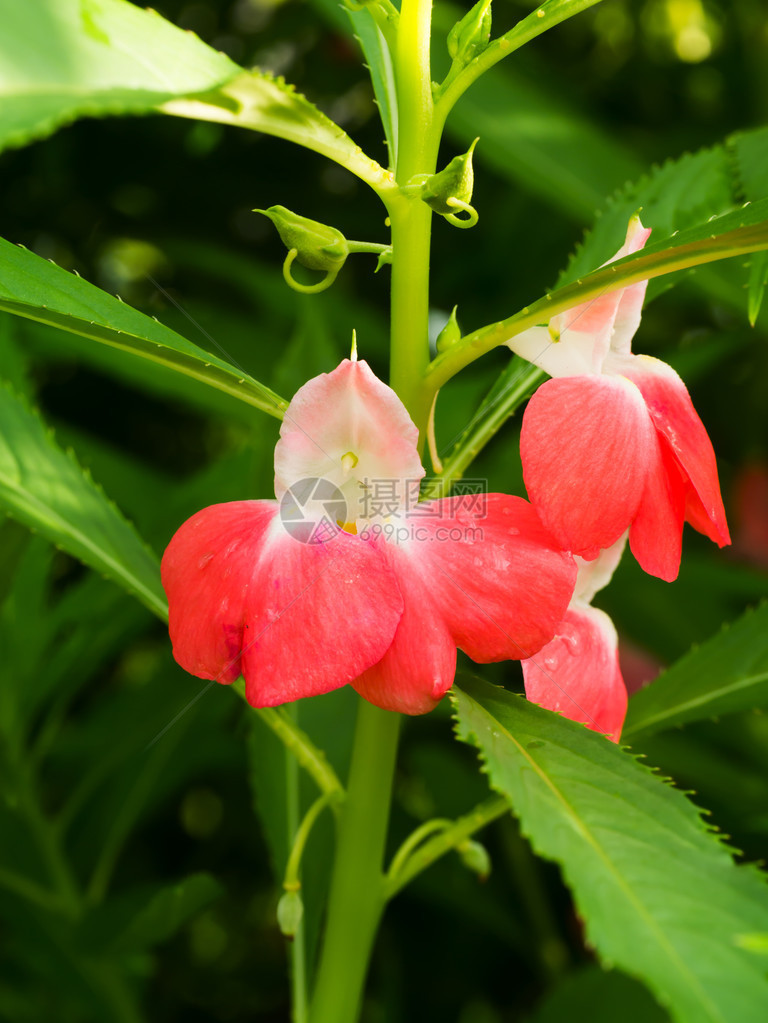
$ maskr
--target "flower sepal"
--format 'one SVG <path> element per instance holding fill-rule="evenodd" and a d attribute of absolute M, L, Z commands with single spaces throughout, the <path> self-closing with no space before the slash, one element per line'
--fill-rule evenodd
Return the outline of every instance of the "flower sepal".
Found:
<path fill-rule="evenodd" d="M 448 52 L 454 63 L 462 67 L 468 64 L 489 45 L 492 21 L 491 8 L 491 0 L 479 0 L 462 19 L 455 24 L 448 35 L 447 42 Z"/>
<path fill-rule="evenodd" d="M 443 216 L 455 226 L 466 228 L 474 226 L 477 222 L 478 216 L 471 204 L 474 182 L 472 155 L 478 141 L 476 137 L 466 153 L 454 157 L 443 170 L 427 178 L 421 186 L 420 198 L 436 212 Z M 467 213 L 467 217 L 459 217 L 457 213 Z"/>
<path fill-rule="evenodd" d="M 284 278 L 291 288 L 302 293 L 316 293 L 327 289 L 333 282 L 343 266 L 350 251 L 348 242 L 344 235 L 335 228 L 296 214 L 282 206 L 276 205 L 265 210 L 257 209 L 253 211 L 264 215 L 272 221 L 288 251 L 283 267 Z M 325 272 L 325 277 L 314 285 L 301 284 L 291 276 L 291 267 L 294 261 L 311 270 Z"/>

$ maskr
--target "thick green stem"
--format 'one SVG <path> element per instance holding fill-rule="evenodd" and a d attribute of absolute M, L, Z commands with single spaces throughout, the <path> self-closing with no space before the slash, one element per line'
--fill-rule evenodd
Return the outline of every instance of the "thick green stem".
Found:
<path fill-rule="evenodd" d="M 419 201 L 409 201 L 391 211 L 393 256 L 392 277 L 392 306 L 391 319 L 392 331 L 390 384 L 403 401 L 419 431 L 423 443 L 431 404 L 421 383 L 429 363 L 428 328 L 429 293 L 428 288 L 431 209 Z"/>
<path fill-rule="evenodd" d="M 391 354 L 390 383 L 406 406 L 423 437 L 430 409 L 421 382 L 429 362 L 428 333 L 430 242 L 432 211 L 419 199 L 398 195 L 389 204 L 392 233 Z M 399 130 L 397 183 L 405 187 L 417 175 L 434 174 L 440 135 L 433 127 L 433 107 L 429 56 L 431 17 L 431 0 L 403 0 L 401 11 L 395 64 L 399 110 Z"/>
<path fill-rule="evenodd" d="M 372 946 L 385 902 L 382 869 L 388 822 L 400 716 L 360 701 L 347 796 L 341 815 L 324 944 L 309 1018 L 312 1023 L 353 1023 L 357 1020 Z"/>
<path fill-rule="evenodd" d="M 360 705 L 346 799 L 341 809 L 323 949 L 310 1011 L 310 1023 L 357 1023 L 373 942 L 386 900 L 383 866 L 400 716 L 361 701 Z M 392 235 L 391 383 L 424 437 L 430 406 L 424 399 L 423 378 L 429 362 L 428 329 L 431 210 L 420 199 L 400 193 L 388 198 Z M 406 185 L 417 175 L 434 173 L 440 134 L 434 130 L 429 54 L 432 0 L 402 0 L 394 59 L 399 111 L 398 164 L 396 170 L 397 185 Z"/>

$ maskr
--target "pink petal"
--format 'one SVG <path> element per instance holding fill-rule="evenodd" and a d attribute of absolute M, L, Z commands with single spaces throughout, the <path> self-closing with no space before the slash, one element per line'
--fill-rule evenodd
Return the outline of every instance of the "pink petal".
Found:
<path fill-rule="evenodd" d="M 578 348 L 588 357 L 584 361 L 589 363 L 577 373 L 599 373 L 604 359 L 609 349 L 615 321 L 621 298 L 621 291 L 615 290 L 599 296 L 555 316 L 550 322 L 550 327 L 559 338 L 558 349 L 564 368 L 570 360 L 565 354 L 569 351 L 574 354 Z M 571 375 L 561 372 L 556 372 L 554 376 Z"/>
<path fill-rule="evenodd" d="M 618 742 L 627 707 L 627 692 L 619 669 L 616 632 L 610 619 L 603 611 L 576 604 L 566 614 L 558 629 L 556 637 L 535 656 L 522 662 L 526 693 L 529 700 L 575 721 L 580 722 Z"/>
<path fill-rule="evenodd" d="M 184 523 L 172 538 L 162 558 L 161 578 L 169 603 L 169 628 L 175 658 L 184 669 L 194 675 L 230 684 L 242 673 L 240 660 L 244 613 L 244 596 L 251 578 L 252 562 L 256 559 L 265 534 L 274 520 L 278 507 L 275 501 L 245 501 L 215 505 L 201 510 Z"/>
<path fill-rule="evenodd" d="M 531 398 L 524 414 L 521 436 L 521 452 L 525 483 L 530 497 L 543 522 L 562 547 L 591 560 L 602 549 L 614 544 L 634 519 L 642 496 L 650 460 L 655 455 L 656 443 L 652 424 L 639 390 L 622 377 L 575 377 L 546 381 Z"/>
<path fill-rule="evenodd" d="M 506 343 L 514 352 L 539 366 L 553 377 L 599 374 L 609 351 L 629 352 L 632 338 L 640 323 L 641 312 L 648 281 L 642 281 L 625 288 L 607 292 L 554 316 L 546 327 L 537 326 L 509 339 Z M 638 217 L 633 217 L 629 223 L 625 242 L 608 263 L 638 251 L 643 247 L 651 231 L 643 227 Z"/>
<path fill-rule="evenodd" d="M 410 714 L 421 714 L 431 710 L 452 685 L 456 667 L 456 646 L 436 607 L 433 597 L 434 588 L 422 574 L 420 562 L 408 556 L 407 552 L 394 542 L 385 545 L 388 560 L 397 578 L 404 602 L 404 610 L 393 641 L 381 660 L 352 683 L 355 689 L 369 701 L 385 709 Z"/>
<path fill-rule="evenodd" d="M 183 525 L 171 541 L 163 560 L 163 581 L 170 603 L 170 626 L 176 659 L 187 670 L 202 677 L 231 683 L 242 670 L 249 702 L 255 706 L 270 706 L 331 690 L 351 681 L 381 658 L 391 643 L 404 607 L 395 578 L 376 544 L 340 531 L 326 543 L 301 543 L 288 534 L 277 516 L 277 502 L 237 502 L 204 509 Z"/>
<path fill-rule="evenodd" d="M 561 550 L 544 528 L 532 507 L 520 498 L 499 494 L 478 494 L 425 502 L 407 519 L 410 536 L 402 545 L 418 573 L 428 582 L 432 604 L 444 622 L 455 644 L 476 661 L 485 662 L 528 657 L 549 640 L 567 607 L 575 583 L 576 567 L 571 557 Z"/>
<path fill-rule="evenodd" d="M 340 489 L 348 501 L 348 522 L 371 518 L 366 487 L 370 481 L 391 481 L 390 514 L 418 498 L 418 482 L 424 474 L 417 449 L 418 431 L 396 393 L 376 377 L 364 361 L 344 360 L 334 371 L 310 379 L 295 395 L 286 411 L 275 452 L 275 493 L 279 500 L 292 485 L 304 479 L 324 478 Z"/>
<path fill-rule="evenodd" d="M 685 501 L 685 487 L 680 470 L 673 456 L 664 442 L 660 438 L 657 442 L 658 452 L 652 463 L 638 512 L 629 533 L 631 551 L 645 572 L 670 582 L 677 578 L 681 556 Z"/>
<path fill-rule="evenodd" d="M 617 292 L 607 296 L 613 302 L 609 311 L 601 304 L 593 313 L 604 321 L 596 325 L 596 333 L 587 332 L 591 318 L 586 317 L 586 306 L 567 311 L 551 321 L 552 333 L 548 327 L 538 326 L 529 329 L 509 339 L 506 344 L 515 353 L 538 366 L 553 377 L 576 376 L 599 373 L 602 362 L 609 348 L 613 317 L 618 301 Z M 572 322 L 574 329 L 567 327 Z"/>
<path fill-rule="evenodd" d="M 622 368 L 622 372 L 634 382 L 641 392 L 656 429 L 670 448 L 687 482 L 686 519 L 699 531 L 705 533 L 721 547 L 731 542 L 721 497 L 715 456 L 707 433 L 693 406 L 685 385 L 676 372 L 662 361 L 645 356 L 635 356 Z"/>
<path fill-rule="evenodd" d="M 611 342 L 611 351 L 624 355 L 630 353 L 632 340 L 640 324 L 642 308 L 648 283 L 646 279 L 619 291 L 619 302 L 616 314 Z M 641 250 L 651 233 L 651 229 L 644 228 L 638 217 L 632 217 L 629 223 L 626 239 L 624 244 L 611 262 Z"/>

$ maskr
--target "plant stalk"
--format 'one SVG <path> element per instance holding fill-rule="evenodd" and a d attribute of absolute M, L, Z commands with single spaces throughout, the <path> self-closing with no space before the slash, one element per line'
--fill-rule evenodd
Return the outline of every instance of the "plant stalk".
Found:
<path fill-rule="evenodd" d="M 325 935 L 317 982 L 310 1010 L 309 1023 L 357 1023 L 373 943 L 385 903 L 382 871 L 397 747 L 400 715 L 381 709 L 360 699 L 347 795 L 341 814 Z"/>

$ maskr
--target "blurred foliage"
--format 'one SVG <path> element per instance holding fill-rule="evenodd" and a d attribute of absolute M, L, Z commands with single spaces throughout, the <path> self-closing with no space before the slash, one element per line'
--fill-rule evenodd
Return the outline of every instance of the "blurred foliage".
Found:
<path fill-rule="evenodd" d="M 192 679 L 174 665 L 164 630 L 137 602 L 14 523 L 0 522 L 0 917 L 0 1018 L 25 1023 L 284 1021 L 288 1018 L 285 946 L 275 916 L 285 835 L 259 835 L 250 804 L 279 797 L 281 751 L 230 691 Z M 353 327 L 363 356 L 386 373 L 387 268 L 373 276 L 374 257 L 351 257 L 333 288 L 320 296 L 296 296 L 281 283 L 282 248 L 266 220 L 250 210 L 280 204 L 360 239 L 386 242 L 381 206 L 356 178 L 317 155 L 255 133 L 168 117 L 77 122 L 49 139 L 0 156 L 2 235 L 84 276 L 209 350 L 225 356 L 284 396 L 347 353 Z M 552 285 L 609 195 L 670 157 L 722 142 L 734 130 L 761 126 L 768 116 L 768 18 L 763 0 L 607 0 L 516 54 L 470 91 L 448 124 L 443 164 L 477 135 L 474 202 L 481 216 L 478 229 L 459 233 L 436 217 L 433 262 L 434 334 L 455 306 L 465 331 L 511 313 Z M 406 888 L 389 910 L 375 951 L 366 1021 L 473 1023 L 615 1019 L 654 1023 L 665 1018 L 652 999 L 621 974 L 598 975 L 579 918 L 555 868 L 536 859 L 509 818 L 484 833 L 494 870 L 483 885 L 451 856 Z M 277 422 L 219 394 L 141 363 L 104 357 L 99 348 L 40 324 L 0 316 L 0 368 L 49 422 L 159 555 L 181 520 L 208 503 L 270 495 Z M 687 531 L 681 577 L 673 587 L 643 575 L 628 558 L 601 600 L 626 639 L 634 687 L 736 618 L 767 591 L 768 545 L 753 542 L 766 491 L 744 486 L 746 472 L 768 474 L 766 310 L 752 330 L 747 321 L 748 270 L 737 260 L 688 279 L 650 304 L 635 345 L 681 369 L 717 450 L 736 544 L 724 553 Z M 159 12 L 243 64 L 282 73 L 382 162 L 387 157 L 369 83 L 336 5 L 322 0 L 161 0 Z M 742 714 L 649 738 L 642 747 L 652 761 L 697 795 L 750 859 L 766 856 L 768 789 L 765 718 Z M 472 752 L 454 743 L 446 706 L 406 727 L 397 786 L 393 843 L 427 817 L 462 814 L 486 794 Z M 437 406 L 439 447 L 448 449 L 509 357 L 496 351 L 449 384 Z M 514 424 L 507 425 L 470 470 L 493 490 L 523 492 Z M 300 722 L 337 741 L 329 753 L 341 772 L 348 754 L 338 723 L 346 709 L 309 700 Z M 494 32 L 506 29 L 535 6 L 525 0 L 495 0 Z M 519 687 L 516 665 L 490 667 L 485 676 Z M 331 831 L 318 830 L 307 856 L 326 857 Z M 435 11 L 443 34 L 464 6 Z M 437 32 L 434 59 L 447 59 Z"/>

